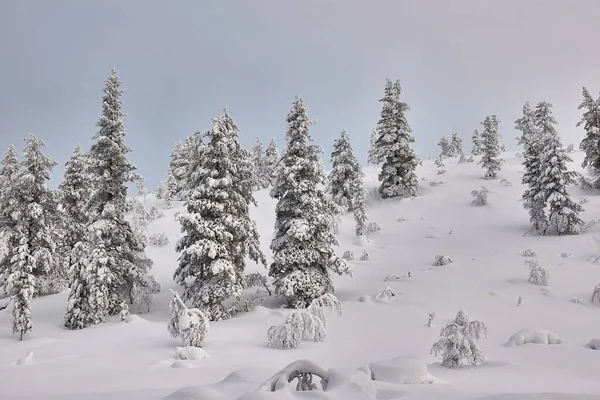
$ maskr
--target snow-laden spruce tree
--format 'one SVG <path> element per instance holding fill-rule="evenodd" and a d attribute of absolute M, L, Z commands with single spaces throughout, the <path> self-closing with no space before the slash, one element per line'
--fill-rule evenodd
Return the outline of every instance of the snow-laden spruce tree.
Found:
<path fill-rule="evenodd" d="M 556 122 L 551 111 L 552 105 L 541 101 L 537 106 L 535 112 L 536 125 L 544 142 L 540 158 L 541 165 L 539 179 L 543 192 L 537 194 L 548 203 L 548 213 L 549 229 L 556 234 L 576 234 L 580 233 L 583 222 L 579 217 L 579 213 L 583 211 L 582 206 L 572 200 L 566 189 L 568 185 L 575 183 L 575 173 L 567 170 L 567 162 L 572 162 L 571 158 L 567 155 L 554 126 Z"/>
<path fill-rule="evenodd" d="M 86 159 L 82 152 L 81 146 L 77 146 L 70 159 L 65 166 L 65 171 L 63 180 L 59 186 L 60 194 L 60 199 L 64 212 L 64 236 L 62 240 L 62 251 L 68 253 L 74 248 L 76 243 L 83 241 L 85 237 L 88 220 L 88 216 L 86 212 L 86 208 L 92 189 L 89 178 Z M 71 258 L 66 256 L 69 267 L 73 262 L 68 260 Z"/>
<path fill-rule="evenodd" d="M 368 220 L 367 213 L 367 193 L 363 185 L 363 180 L 361 179 L 356 182 L 356 188 L 353 201 L 353 215 L 355 223 L 355 233 L 357 237 L 364 236 L 367 232 L 367 224 Z"/>
<path fill-rule="evenodd" d="M 546 200 L 543 194 L 544 189 L 539 179 L 541 172 L 541 154 L 544 143 L 544 135 L 537 127 L 535 114 L 528 101 L 523 107 L 523 116 L 515 121 L 515 128 L 523 133 L 519 138 L 519 143 L 523 146 L 524 150 L 523 154 L 524 158 L 523 164 L 524 170 L 522 179 L 522 183 L 527 186 L 522 198 L 524 208 L 528 210 L 534 230 L 540 233 L 544 233 L 548 226 L 548 221 L 545 212 Z"/>
<path fill-rule="evenodd" d="M 36 266 L 36 261 L 29 243 L 31 239 L 25 230 L 28 224 L 24 221 L 18 224 L 17 237 L 20 236 L 18 247 L 15 248 L 11 260 L 10 273 L 7 280 L 7 292 L 11 297 L 13 305 L 13 333 L 23 340 L 24 336 L 31 332 L 33 325 L 31 315 L 31 300 L 34 294 L 36 284 L 33 272 Z"/>
<path fill-rule="evenodd" d="M 502 159 L 500 159 L 500 147 L 499 140 L 500 136 L 498 128 L 499 121 L 495 115 L 491 115 L 486 117 L 482 124 L 484 128 L 483 132 L 481 133 L 482 141 L 481 151 L 482 155 L 481 161 L 479 163 L 486 171 L 484 179 L 489 180 L 497 178 L 497 174 L 501 169 Z"/>
<path fill-rule="evenodd" d="M 138 240 L 125 216 L 129 206 L 127 201 L 128 183 L 139 181 L 139 175 L 135 172 L 136 168 L 127 158 L 127 153 L 131 151 L 125 143 L 125 131 L 122 119 L 125 115 L 122 110 L 122 97 L 121 82 L 113 68 L 110 76 L 105 82 L 101 116 L 97 124 L 100 130 L 92 137 L 95 141 L 87 156 L 89 176 L 94 185 L 86 210 L 89 219 L 86 242 L 87 259 L 90 263 L 100 252 L 106 255 L 97 261 L 103 265 L 87 275 L 85 282 L 87 289 L 70 294 L 69 302 L 80 301 L 73 296 L 83 295 L 91 302 L 93 296 L 101 296 L 106 300 L 98 303 L 99 322 L 107 315 L 113 315 L 121 311 L 120 303 L 124 301 L 139 306 L 147 304 L 151 292 L 159 288 L 150 273 L 153 262 L 145 255 L 145 244 Z M 102 286 L 103 293 L 90 293 L 97 281 L 104 279 L 104 275 L 110 276 L 110 283 Z M 72 269 L 72 273 L 80 272 Z"/>
<path fill-rule="evenodd" d="M 471 138 L 472 142 L 472 150 L 471 154 L 473 155 L 477 155 L 481 154 L 481 149 L 482 145 L 481 141 L 481 137 L 478 131 L 479 130 L 474 130 L 473 134 Z"/>
<path fill-rule="evenodd" d="M 170 304 L 170 308 L 172 315 L 171 319 L 168 324 L 168 330 L 172 338 L 181 338 L 185 346 L 202 347 L 203 342 L 210 328 L 210 324 L 208 319 L 201 310 L 196 308 L 188 309 L 181 299 L 178 293 L 171 290 L 173 297 Z"/>
<path fill-rule="evenodd" d="M 6 153 L 4 158 L 0 164 L 0 238 L 2 247 L 4 251 L 0 252 L 0 287 L 4 288 L 9 273 L 10 261 L 9 240 L 15 228 L 16 222 L 10 214 L 13 202 L 15 201 L 14 197 L 18 192 L 11 189 L 15 186 L 21 169 L 21 164 L 19 161 L 17 152 L 14 145 L 11 145 Z"/>
<path fill-rule="evenodd" d="M 334 141 L 333 150 L 331 157 L 332 170 L 328 177 L 328 185 L 327 190 L 332 196 L 334 202 L 340 207 L 342 211 L 350 210 L 354 210 L 354 200 L 358 190 L 362 190 L 362 180 L 364 175 L 358 161 L 354 155 L 349 136 L 344 129 L 338 139 Z"/>
<path fill-rule="evenodd" d="M 380 100 L 383 104 L 381 116 L 376 128 L 377 132 L 377 138 L 374 151 L 378 162 L 382 164 L 382 168 L 378 178 L 381 183 L 379 191 L 383 198 L 402 196 L 418 196 L 418 181 L 415 170 L 419 162 L 415 151 L 411 148 L 411 144 L 415 141 L 405 115 L 409 108 L 407 104 L 400 101 L 401 87 L 399 81 L 393 83 L 388 77 L 384 97 Z"/>
<path fill-rule="evenodd" d="M 277 201 L 276 210 L 275 233 L 270 247 L 273 252 L 273 262 L 270 266 L 269 275 L 274 278 L 274 284 L 276 293 L 285 297 L 291 308 L 304 308 L 313 300 L 327 293 L 333 293 L 334 289 L 329 271 L 339 274 L 351 274 L 351 268 L 345 261 L 334 253 L 333 246 L 338 245 L 333 233 L 335 204 L 327 199 L 322 188 L 325 178 L 323 167 L 319 159 L 321 148 L 313 143 L 308 129 L 311 122 L 306 114 L 306 107 L 302 99 L 297 97 L 287 117 L 287 146 L 279 162 L 271 194 Z"/>
<path fill-rule="evenodd" d="M 274 179 L 276 168 L 280 158 L 280 152 L 276 142 L 274 138 L 272 138 L 265 152 L 264 165 L 264 174 L 268 181 L 269 186 L 271 186 Z"/>
<path fill-rule="evenodd" d="M 169 184 L 171 199 L 181 201 L 186 200 L 193 190 L 191 182 L 195 179 L 189 175 L 195 170 L 192 164 L 197 164 L 198 160 L 202 158 L 205 145 L 202 141 L 206 134 L 205 132 L 197 131 L 189 136 L 183 142 L 177 141 L 171 156 L 169 168 L 166 178 L 172 180 Z"/>
<path fill-rule="evenodd" d="M 380 163 L 381 162 L 381 158 L 379 157 L 377 153 L 378 149 L 377 144 L 378 134 L 376 129 L 375 129 L 371 132 L 370 139 L 370 143 L 368 153 L 368 157 L 367 162 L 370 164 L 376 165 Z"/>
<path fill-rule="evenodd" d="M 260 138 L 258 137 L 254 146 L 252 150 L 251 159 L 253 170 L 253 186 L 254 190 L 258 190 L 266 188 L 270 186 L 270 180 L 267 174 L 265 162 L 266 157 L 265 153 L 263 149 L 263 144 Z"/>
<path fill-rule="evenodd" d="M 440 155 L 442 157 L 452 157 L 453 152 L 452 149 L 450 141 L 445 137 L 442 137 L 439 141 L 437 145 L 439 146 L 441 150 Z"/>
<path fill-rule="evenodd" d="M 579 105 L 578 109 L 585 109 L 582 118 L 577 124 L 578 127 L 583 125 L 586 134 L 580 145 L 580 149 L 585 152 L 585 157 L 581 168 L 587 168 L 594 178 L 594 182 L 593 186 L 600 189 L 600 100 L 600 96 L 596 101 L 591 95 L 588 90 L 584 87 L 582 92 L 583 98 L 583 102 Z"/>
<path fill-rule="evenodd" d="M 229 298 L 241 294 L 243 287 L 243 274 L 245 267 L 245 258 L 249 257 L 256 262 L 265 265 L 266 261 L 259 247 L 259 237 L 256 226 L 249 214 L 249 205 L 255 203 L 252 193 L 252 172 L 247 160 L 248 154 L 240 145 L 238 139 L 238 127 L 225 109 L 224 114 L 215 120 L 209 136 L 210 140 L 203 154 L 203 161 L 199 171 L 191 175 L 199 180 L 192 183 L 194 189 L 186 203 L 187 211 L 179 217 L 184 235 L 178 242 L 176 248 L 181 254 L 174 278 L 177 283 L 182 285 L 187 282 L 183 297 L 201 310 L 211 320 L 221 320 L 231 317 L 222 304 Z"/>
<path fill-rule="evenodd" d="M 456 316 L 454 321 L 442 328 L 438 341 L 432 346 L 431 353 L 435 355 L 442 354 L 442 366 L 450 368 L 462 367 L 465 362 L 471 365 L 476 366 L 481 364 L 486 360 L 482 350 L 476 345 L 483 335 L 487 336 L 487 327 L 482 321 L 473 321 L 470 316 L 463 311 L 459 311 Z"/>
<path fill-rule="evenodd" d="M 453 133 L 450 141 L 450 145 L 451 151 L 454 157 L 459 156 L 464 154 L 462 146 L 463 144 L 462 138 L 456 132 L 454 133 Z"/>

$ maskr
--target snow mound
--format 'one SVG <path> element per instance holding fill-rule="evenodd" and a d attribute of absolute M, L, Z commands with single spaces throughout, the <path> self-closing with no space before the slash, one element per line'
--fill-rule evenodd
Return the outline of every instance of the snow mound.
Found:
<path fill-rule="evenodd" d="M 231 397 L 227 396 L 217 389 L 209 386 L 191 386 L 180 389 L 166 397 L 164 400 L 231 400 Z"/>
<path fill-rule="evenodd" d="M 34 354 L 33 352 L 29 351 L 26 355 L 22 357 L 17 360 L 17 365 L 28 365 L 32 363 L 33 362 Z"/>
<path fill-rule="evenodd" d="M 588 347 L 594 350 L 600 350 L 600 338 L 594 338 L 588 343 Z"/>
<path fill-rule="evenodd" d="M 188 362 L 182 361 L 176 361 L 171 364 L 171 368 L 182 369 L 194 368 L 195 366 L 192 364 Z"/>
<path fill-rule="evenodd" d="M 127 316 L 125 320 L 126 323 L 133 323 L 137 324 L 144 323 L 148 323 L 149 321 L 135 314 L 131 314 Z"/>
<path fill-rule="evenodd" d="M 353 244 L 357 246 L 365 246 L 369 244 L 370 242 L 370 240 L 364 235 L 362 235 L 357 237 L 353 240 Z"/>
<path fill-rule="evenodd" d="M 562 343 L 562 341 L 559 336 L 559 335 L 545 330 L 539 329 L 523 329 L 513 334 L 509 339 L 508 344 L 509 346 L 520 345 L 531 343 L 538 344 L 558 344 Z"/>
<path fill-rule="evenodd" d="M 431 384 L 437 380 L 428 371 L 428 366 L 422 359 L 415 355 L 407 355 L 398 357 L 388 360 L 371 363 L 361 369 L 369 374 L 372 380 L 398 384 Z"/>
<path fill-rule="evenodd" d="M 208 354 L 201 348 L 193 346 L 179 347 L 177 345 L 176 350 L 175 358 L 182 360 L 200 360 L 208 358 Z"/>

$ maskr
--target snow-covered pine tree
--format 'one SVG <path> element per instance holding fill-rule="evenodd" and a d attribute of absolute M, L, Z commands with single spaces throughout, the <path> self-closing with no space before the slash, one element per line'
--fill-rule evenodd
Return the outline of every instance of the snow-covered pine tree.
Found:
<path fill-rule="evenodd" d="M 535 111 L 536 126 L 544 143 L 540 159 L 541 166 L 540 170 L 539 181 L 543 191 L 538 194 L 547 203 L 549 208 L 548 213 L 549 227 L 555 234 L 579 234 L 584 221 L 579 218 L 579 213 L 584 210 L 580 205 L 572 200 L 566 189 L 567 185 L 575 183 L 575 173 L 567 170 L 567 162 L 572 162 L 571 158 L 567 155 L 554 126 L 556 122 L 551 111 L 552 105 L 546 102 L 539 102 Z"/>
<path fill-rule="evenodd" d="M 548 221 L 545 214 L 546 200 L 542 193 L 544 189 L 539 181 L 541 170 L 541 165 L 540 161 L 542 149 L 544 145 L 543 136 L 536 125 L 536 117 L 528 101 L 523 107 L 523 116 L 515 121 L 515 128 L 523 133 L 519 138 L 519 143 L 523 145 L 524 151 L 523 171 L 522 183 L 528 186 L 522 197 L 524 207 L 528 210 L 534 230 L 540 233 L 544 233 L 548 226 Z"/>
<path fill-rule="evenodd" d="M 481 149 L 482 155 L 481 161 L 479 163 L 486 171 L 484 179 L 489 180 L 497 178 L 497 174 L 501 169 L 501 165 L 503 160 L 499 158 L 500 154 L 500 148 L 499 141 L 500 135 L 498 129 L 499 121 L 495 115 L 487 116 L 482 124 L 484 129 L 481 135 L 483 140 Z"/>
<path fill-rule="evenodd" d="M 270 266 L 269 275 L 274 278 L 275 291 L 286 298 L 288 305 L 294 308 L 303 308 L 309 305 L 311 301 L 323 295 L 334 291 L 330 271 L 340 274 L 353 274 L 350 266 L 334 253 L 333 246 L 338 244 L 333 234 L 333 221 L 336 205 L 327 199 L 321 187 L 325 179 L 325 174 L 319 156 L 322 150 L 319 146 L 313 144 L 308 128 L 311 123 L 306 114 L 306 107 L 304 101 L 297 97 L 287 117 L 287 146 L 279 162 L 271 194 L 277 201 L 276 210 L 275 233 L 270 247 L 273 251 L 273 262 Z"/>
<path fill-rule="evenodd" d="M 253 189 L 258 190 L 266 188 L 269 186 L 270 182 L 265 166 L 265 160 L 266 156 L 263 150 L 263 144 L 260 138 L 258 137 L 252 151 L 253 180 Z"/>
<path fill-rule="evenodd" d="M 363 180 L 361 177 L 356 183 L 353 201 L 353 214 L 355 222 L 355 233 L 357 237 L 363 236 L 367 231 L 367 226 L 368 218 L 366 214 L 367 210 L 367 204 L 366 191 L 363 186 Z"/>
<path fill-rule="evenodd" d="M 388 78 L 386 84 L 384 97 L 380 100 L 383 104 L 381 117 L 376 128 L 378 137 L 375 143 L 374 150 L 378 163 L 383 163 L 382 168 L 378 178 L 381 183 L 379 192 L 383 198 L 402 196 L 418 196 L 418 181 L 415 171 L 419 161 L 415 152 L 410 146 L 415 141 L 404 113 L 409 110 L 408 105 L 400 101 L 401 87 L 399 81 L 394 83 Z"/>
<path fill-rule="evenodd" d="M 182 201 L 186 200 L 193 190 L 190 182 L 194 180 L 190 175 L 195 169 L 192 164 L 196 165 L 200 161 L 205 145 L 202 140 L 206 133 L 197 131 L 186 138 L 183 142 L 177 141 L 171 156 L 167 177 L 169 181 L 168 186 L 170 190 L 171 199 Z"/>
<path fill-rule="evenodd" d="M 107 256 L 102 259 L 102 268 L 98 268 L 89 275 L 85 284 L 90 288 L 99 280 L 104 278 L 98 274 L 110 275 L 111 279 L 103 296 L 107 301 L 97 303 L 99 308 L 97 312 L 100 316 L 117 314 L 121 309 L 120 305 L 123 300 L 139 306 L 147 301 L 150 292 L 156 290 L 158 285 L 150 274 L 153 263 L 145 254 L 145 246 L 134 234 L 130 224 L 125 219 L 125 214 L 128 209 L 127 196 L 127 183 L 138 181 L 139 175 L 135 172 L 136 168 L 127 158 L 126 154 L 132 150 L 125 144 L 125 131 L 122 119 L 125 115 L 122 110 L 122 97 L 121 83 L 114 68 L 109 78 L 105 81 L 104 94 L 102 104 L 102 114 L 97 124 L 99 130 L 94 136 L 95 141 L 88 154 L 90 177 L 95 185 L 86 209 L 89 217 L 88 231 L 91 237 L 85 239 L 91 245 L 86 250 L 90 252 L 87 256 L 91 263 L 94 256 L 103 251 Z M 88 291 L 83 291 L 85 296 L 92 296 Z M 70 301 L 74 300 L 71 295 Z"/>
<path fill-rule="evenodd" d="M 259 237 L 256 226 L 249 214 L 249 204 L 256 204 L 252 194 L 252 172 L 247 163 L 248 154 L 238 143 L 238 127 L 225 109 L 224 114 L 215 120 L 209 136 L 210 141 L 205 150 L 200 170 L 191 175 L 200 181 L 193 181 L 194 190 L 186 203 L 187 211 L 179 217 L 185 235 L 179 241 L 176 248 L 181 254 L 178 267 L 173 277 L 179 285 L 192 280 L 186 287 L 183 297 L 205 313 L 210 320 L 221 320 L 231 317 L 224 307 L 223 302 L 232 296 L 239 295 L 243 289 L 243 273 L 247 256 L 258 263 L 266 264 L 265 258 L 259 248 Z"/>
<path fill-rule="evenodd" d="M 60 200 L 63 208 L 66 221 L 64 221 L 64 236 L 62 240 L 62 252 L 70 254 L 75 244 L 84 240 L 86 233 L 86 226 L 88 222 L 88 216 L 85 211 L 92 189 L 88 178 L 87 163 L 79 144 L 74 151 L 69 161 L 66 163 L 64 177 L 62 182 L 59 186 L 60 194 Z M 68 265 L 73 265 L 73 261 L 66 257 Z"/>
<path fill-rule="evenodd" d="M 478 131 L 479 130 L 474 130 L 472 137 L 472 150 L 471 154 L 474 155 L 479 155 L 481 152 L 482 143 L 481 142 L 481 137 Z"/>
<path fill-rule="evenodd" d="M 333 150 L 331 157 L 332 170 L 328 177 L 328 185 L 327 190 L 332 196 L 334 202 L 340 207 L 342 211 L 350 210 L 354 210 L 354 200 L 357 190 L 362 190 L 362 186 L 361 182 L 364 175 L 356 157 L 354 156 L 349 137 L 344 129 L 339 138 L 334 141 Z"/>
<path fill-rule="evenodd" d="M 453 158 L 461 155 L 464 154 L 463 151 L 462 146 L 463 142 L 458 133 L 453 133 L 450 142 L 450 147 L 452 154 Z"/>
<path fill-rule="evenodd" d="M 585 109 L 582 119 L 577 123 L 577 127 L 583 125 L 586 135 L 580 145 L 580 149 L 585 152 L 585 157 L 581 168 L 587 168 L 594 178 L 594 182 L 593 186 L 600 189 L 600 96 L 596 101 L 591 95 L 588 90 L 584 87 L 582 92 L 583 96 L 583 102 L 579 105 L 578 109 Z"/>
<path fill-rule="evenodd" d="M 9 246 L 9 240 L 14 229 L 16 222 L 11 216 L 12 203 L 15 201 L 14 196 L 19 192 L 11 189 L 15 184 L 21 171 L 21 165 L 19 161 L 17 152 L 14 145 L 11 145 L 6 153 L 5 157 L 0 164 L 0 234 L 1 246 L 7 250 L 0 253 L 0 287 L 5 288 L 5 283 L 11 270 L 9 268 L 11 264 Z"/>
<path fill-rule="evenodd" d="M 36 261 L 32 254 L 33 252 L 29 244 L 30 236 L 26 231 L 27 227 L 27 223 L 23 221 L 19 224 L 19 228 L 15 234 L 16 238 L 20 236 L 18 246 L 14 251 L 11 261 L 11 270 L 7 280 L 7 291 L 11 297 L 13 304 L 13 334 L 19 335 L 21 341 L 31 331 L 33 327 L 31 316 L 31 300 L 34 294 L 36 284 L 33 272 L 35 267 Z"/>
<path fill-rule="evenodd" d="M 265 176 L 268 180 L 270 186 L 272 186 L 273 181 L 276 168 L 280 158 L 280 152 L 276 142 L 274 138 L 272 138 L 265 152 L 264 165 L 264 172 Z"/>
<path fill-rule="evenodd" d="M 451 157 L 452 155 L 452 151 L 450 142 L 445 136 L 441 138 L 437 144 L 440 148 L 441 149 L 440 154 L 441 157 Z"/>
<path fill-rule="evenodd" d="M 383 161 L 381 159 L 378 155 L 377 150 L 378 152 L 377 141 L 378 137 L 378 133 L 376 129 L 375 129 L 371 132 L 370 139 L 370 145 L 368 153 L 368 163 L 371 164 L 376 165 Z"/>

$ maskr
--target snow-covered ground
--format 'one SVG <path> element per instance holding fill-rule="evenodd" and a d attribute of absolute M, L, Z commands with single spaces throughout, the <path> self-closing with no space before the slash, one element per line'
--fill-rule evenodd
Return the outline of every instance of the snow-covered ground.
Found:
<path fill-rule="evenodd" d="M 355 244 L 353 219 L 349 213 L 340 223 L 339 254 L 352 249 L 358 260 L 352 261 L 355 277 L 335 277 L 336 295 L 343 303 L 344 317 L 328 321 L 328 343 L 305 342 L 298 350 L 278 350 L 267 348 L 267 328 L 282 322 L 287 312 L 277 307 L 277 299 L 268 299 L 251 313 L 242 313 L 228 321 L 212 323 L 204 348 L 209 357 L 198 360 L 176 360 L 174 354 L 181 341 L 170 338 L 166 328 L 169 312 L 170 288 L 177 289 L 171 279 L 178 260 L 173 246 L 181 232 L 173 214 L 183 209 L 179 203 L 150 225 L 149 233 L 165 233 L 171 240 L 166 247 L 149 247 L 148 254 L 155 262 L 154 273 L 162 287 L 149 314 L 131 315 L 125 323 L 115 317 L 108 323 L 73 332 L 61 327 L 67 299 L 67 293 L 34 299 L 32 304 L 34 328 L 31 336 L 21 342 L 11 335 L 11 310 L 0 311 L 0 399 L 147 399 L 234 399 L 253 391 L 294 360 L 308 359 L 324 369 L 335 368 L 330 376 L 351 376 L 357 387 L 367 387 L 362 371 L 348 371 L 370 365 L 370 371 L 382 371 L 388 382 L 379 382 L 366 398 L 389 399 L 600 399 L 600 352 L 589 348 L 590 340 L 600 337 L 600 307 L 590 304 L 593 287 L 600 282 L 600 265 L 593 262 L 600 255 L 600 226 L 578 236 L 544 237 L 523 234 L 530 229 L 527 212 L 521 206 L 520 159 L 513 153 L 505 153 L 506 162 L 498 180 L 480 181 L 483 172 L 476 163 L 458 164 L 455 159 L 446 161 L 445 174 L 439 175 L 432 161 L 425 161 L 418 171 L 422 186 L 420 198 L 380 201 L 376 195 L 369 196 L 369 218 L 381 227 L 366 244 Z M 440 366 L 440 359 L 428 354 L 442 327 L 462 309 L 488 326 L 488 336 L 479 343 L 488 360 L 481 367 L 451 370 Z M 275 203 L 264 190 L 255 193 L 260 207 L 252 210 L 261 234 L 261 247 L 267 255 L 273 228 Z M 540 265 L 549 271 L 549 286 L 530 285 L 526 258 L 520 254 L 527 248 L 535 251 Z M 428 364 L 427 384 L 399 384 L 392 382 L 402 369 L 424 368 L 417 358 L 395 358 L 414 354 Z M 589 221 L 600 216 L 600 198 L 597 194 L 570 187 L 573 198 L 587 197 L 583 219 Z M 560 344 L 508 344 L 510 337 L 522 330 L 519 342 L 550 335 L 560 337 Z M 388 285 L 399 294 L 388 302 L 360 302 L 359 297 L 383 291 Z M 489 191 L 487 206 L 471 207 L 471 191 L 484 185 Z M 367 167 L 366 189 L 376 188 L 377 169 Z M 437 254 L 449 257 L 454 262 L 444 266 L 432 267 Z M 578 170 L 583 154 L 574 153 L 571 168 Z M 352 399 L 341 388 L 337 397 L 297 397 Z M 358 261 L 364 249 L 370 254 L 370 261 Z M 427 327 L 428 313 L 436 312 L 432 327 Z M 399 275 L 401 279 L 384 281 L 389 274 Z M 249 271 L 263 269 L 250 262 Z M 431 181 L 444 181 L 442 185 L 430 186 Z M 503 177 L 513 186 L 499 184 Z"/>

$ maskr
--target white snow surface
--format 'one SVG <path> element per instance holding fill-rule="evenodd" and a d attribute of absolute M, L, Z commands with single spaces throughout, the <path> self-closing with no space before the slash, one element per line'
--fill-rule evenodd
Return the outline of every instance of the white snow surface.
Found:
<path fill-rule="evenodd" d="M 421 186 L 419 198 L 379 200 L 372 192 L 377 186 L 377 168 L 365 167 L 365 189 L 370 191 L 368 217 L 382 228 L 357 244 L 351 212 L 341 217 L 338 254 L 351 249 L 357 256 L 367 249 L 371 261 L 351 260 L 355 276 L 333 276 L 337 296 L 343 304 L 344 316 L 328 323 L 328 342 L 306 342 L 301 348 L 285 351 L 266 348 L 266 332 L 269 326 L 279 324 L 289 311 L 280 309 L 281 301 L 275 297 L 267 298 L 254 312 L 237 314 L 233 319 L 214 323 L 202 347 L 211 357 L 200 360 L 176 360 L 174 354 L 181 341 L 170 338 L 166 328 L 169 317 L 170 288 L 180 290 L 171 280 L 178 256 L 173 247 L 182 234 L 173 214 L 184 212 L 183 203 L 173 202 L 173 209 L 164 209 L 164 203 L 148 195 L 148 201 L 164 211 L 164 217 L 150 223 L 148 234 L 164 233 L 170 241 L 166 247 L 149 247 L 146 252 L 154 261 L 153 273 L 163 289 L 154 296 L 150 314 L 132 308 L 128 324 L 113 316 L 107 323 L 72 332 L 62 327 L 68 293 L 40 297 L 32 300 L 33 332 L 22 342 L 12 335 L 11 306 L 0 312 L 0 399 L 72 400 L 77 399 L 149 400 L 158 399 L 351 399 L 502 399 L 533 400 L 600 399 L 600 373 L 598 353 L 588 347 L 589 339 L 600 335 L 600 307 L 589 302 L 593 288 L 600 280 L 600 268 L 592 261 L 600 258 L 600 225 L 592 227 L 589 232 L 575 236 L 523 236 L 530 228 L 527 212 L 522 208 L 521 161 L 514 153 L 502 153 L 506 160 L 496 180 L 486 181 L 490 203 L 485 207 L 470 207 L 471 189 L 480 186 L 484 171 L 475 163 L 458 164 L 456 159 L 446 159 L 444 185 L 430 186 L 438 178 L 433 161 L 424 161 L 417 171 Z M 488 336 L 478 342 L 488 361 L 476 368 L 446 369 L 429 352 L 442 327 L 453 319 L 460 309 L 488 325 Z M 258 391 L 259 387 L 293 361 L 309 360 L 330 373 L 329 391 L 308 393 Z M 357 368 L 414 353 L 427 365 L 427 372 L 445 384 L 403 384 L 368 380 L 368 375 Z M 259 229 L 262 251 L 270 258 L 269 246 L 273 230 L 275 202 L 266 188 L 255 193 L 259 207 L 250 209 Z M 506 346 L 506 339 L 526 326 L 538 326 L 561 335 L 561 345 Z M 553 277 L 547 288 L 528 284 L 521 254 L 528 247 Z M 599 217 L 600 195 L 569 186 L 573 198 L 588 197 L 582 217 L 586 222 Z M 358 301 L 362 295 L 381 292 L 388 285 L 399 294 L 392 302 L 374 305 Z M 435 254 L 450 254 L 454 264 L 441 268 L 430 267 Z M 579 172 L 583 153 L 570 153 L 574 160 L 568 167 Z M 389 274 L 407 275 L 410 270 L 411 278 L 384 282 Z M 36 353 L 30 364 L 16 364 L 28 352 Z M 246 272 L 266 270 L 249 260 Z M 429 312 L 437 313 L 431 329 L 426 326 Z M 508 188 L 499 183 L 503 178 L 514 183 Z M 524 304 L 516 306 L 520 295 Z M 567 259 L 559 253 L 571 253 Z"/>

